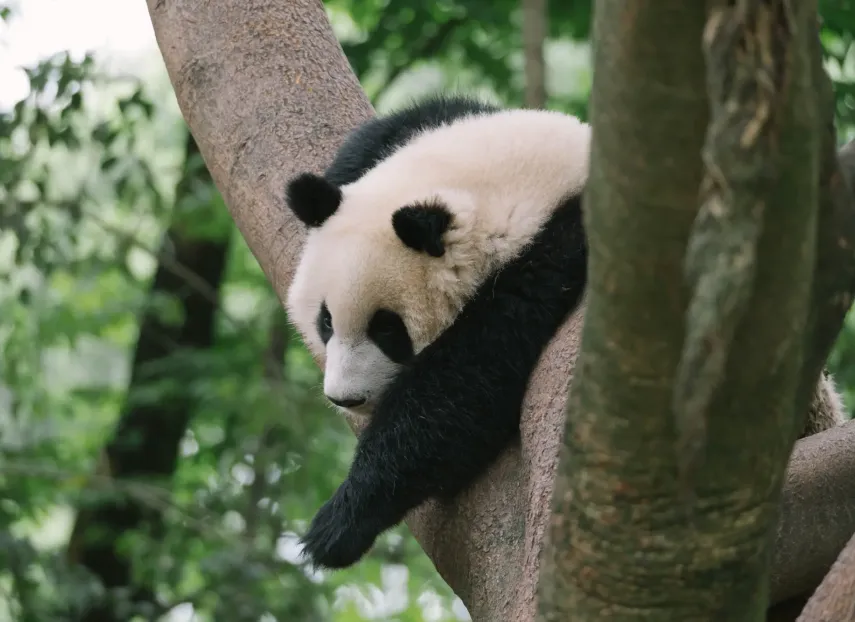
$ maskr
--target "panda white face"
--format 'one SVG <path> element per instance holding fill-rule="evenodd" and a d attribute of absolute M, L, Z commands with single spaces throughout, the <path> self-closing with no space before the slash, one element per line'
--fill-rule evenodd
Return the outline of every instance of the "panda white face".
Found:
<path fill-rule="evenodd" d="M 463 297 L 455 295 L 460 281 L 435 258 L 425 253 L 412 251 L 395 236 L 391 216 L 384 223 L 353 222 L 332 217 L 320 228 L 311 230 L 288 296 L 289 317 L 295 323 L 312 353 L 324 361 L 324 394 L 331 403 L 359 414 L 369 414 L 379 397 L 401 369 L 451 323 L 459 310 Z M 442 277 L 456 284 L 450 288 L 444 286 Z"/>

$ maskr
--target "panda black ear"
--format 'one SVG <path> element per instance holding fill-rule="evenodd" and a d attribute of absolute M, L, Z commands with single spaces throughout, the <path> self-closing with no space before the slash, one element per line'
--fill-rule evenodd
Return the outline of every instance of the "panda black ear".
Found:
<path fill-rule="evenodd" d="M 311 173 L 303 173 L 289 180 L 286 189 L 286 197 L 289 208 L 307 227 L 319 227 L 337 210 L 342 200 L 341 189 L 322 177 Z"/>
<path fill-rule="evenodd" d="M 405 245 L 417 251 L 424 252 L 434 257 L 441 257 L 445 252 L 443 237 L 452 220 L 452 214 L 442 203 L 432 202 L 430 203 L 421 203 L 403 207 L 394 212 L 392 219 L 393 228 L 398 236 Z"/>

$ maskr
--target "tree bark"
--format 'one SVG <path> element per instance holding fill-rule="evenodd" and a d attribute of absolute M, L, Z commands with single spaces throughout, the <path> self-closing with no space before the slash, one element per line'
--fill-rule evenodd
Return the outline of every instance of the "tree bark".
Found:
<path fill-rule="evenodd" d="M 284 185 L 290 176 L 306 170 L 321 172 L 348 131 L 372 112 L 327 22 L 319 0 L 220 0 L 217 4 L 200 0 L 147 0 L 157 39 L 180 105 L 234 219 L 281 300 L 285 299 L 304 232 L 283 207 Z M 551 342 L 532 378 L 522 415 L 522 448 L 509 450 L 473 489 L 448 506 L 428 503 L 410 516 L 407 523 L 444 578 L 465 603 L 475 621 L 533 620 L 544 530 L 548 522 L 568 386 L 578 349 L 583 308 L 578 311 Z M 660 82 L 651 84 L 648 73 L 642 86 L 624 90 L 625 102 L 661 95 Z M 677 97 L 679 106 L 696 106 L 705 89 L 700 83 L 698 94 Z M 840 530 L 855 528 L 855 511 L 848 517 L 827 517 L 841 520 Z M 673 136 L 672 118 L 660 125 L 661 136 Z M 822 481 L 815 484 L 833 492 L 833 482 Z M 855 441 L 855 425 L 845 427 L 849 438 Z M 794 508 L 791 515 L 804 516 L 810 509 Z M 674 180 L 663 175 L 665 188 Z M 852 478 L 855 473 L 842 472 L 839 476 Z M 639 159 L 637 168 L 650 164 Z M 623 134 L 634 143 L 633 134 Z"/>
<path fill-rule="evenodd" d="M 544 55 L 544 45 L 547 37 L 548 23 L 547 0 L 522 0 L 522 33 L 525 63 L 524 67 L 525 87 L 525 105 L 530 108 L 544 108 L 547 100 L 546 83 L 546 67 Z"/>
<path fill-rule="evenodd" d="M 831 570 L 809 601 L 799 617 L 797 622 L 847 622 L 855 619 L 855 536 L 854 534 L 833 566 Z"/>
<path fill-rule="evenodd" d="M 569 406 L 539 612 L 541 620 L 588 619 L 764 620 L 768 604 L 774 530 L 787 461 L 821 368 L 851 300 L 854 227 L 838 228 L 832 250 L 816 246 L 829 238 L 831 218 L 819 218 L 825 154 L 826 102 L 818 98 L 816 5 L 782 2 L 639 3 L 605 0 L 596 4 L 594 26 L 593 141 L 586 210 L 590 250 L 588 309 Z M 815 267 L 828 258 L 826 272 L 815 278 Z"/>
<path fill-rule="evenodd" d="M 855 421 L 850 421 L 846 425 L 800 440 L 791 458 L 783 491 L 780 517 L 771 576 L 771 602 L 776 603 L 808 594 L 822 581 L 838 554 L 855 531 L 851 518 L 855 496 L 855 454 L 852 443 L 855 438 Z"/>
<path fill-rule="evenodd" d="M 132 367 L 127 399 L 112 439 L 107 444 L 98 469 L 100 474 L 120 482 L 136 478 L 169 479 L 176 468 L 180 444 L 195 406 L 195 400 L 186 391 L 187 383 L 193 380 L 193 367 L 168 361 L 181 352 L 208 350 L 213 344 L 215 315 L 219 307 L 218 296 L 226 262 L 228 239 L 217 240 L 199 239 L 185 233 L 180 225 L 173 225 L 166 233 L 161 249 L 164 259 L 158 264 L 150 290 L 149 300 L 167 294 L 180 302 L 184 318 L 179 324 L 163 323 L 155 308 L 143 311 Z M 147 586 L 134 584 L 131 560 L 119 550 L 118 541 L 126 531 L 147 527 L 156 531 L 160 523 L 159 512 L 133 497 L 122 494 L 80 509 L 72 531 L 68 552 L 70 560 L 86 567 L 107 589 L 128 588 L 134 603 L 154 603 L 154 595 Z M 82 614 L 81 622 L 121 622 L 127 617 L 119 613 L 116 603 L 109 595 Z M 158 381 L 174 383 L 156 404 L 135 402 L 135 393 L 144 384 Z M 195 275 L 201 288 L 192 286 L 172 268 L 174 262 Z M 198 148 L 188 132 L 186 161 L 198 154 Z M 176 199 L 186 194 L 183 186 L 191 182 L 186 171 L 176 189 Z M 204 181 L 211 181 L 203 171 Z"/>

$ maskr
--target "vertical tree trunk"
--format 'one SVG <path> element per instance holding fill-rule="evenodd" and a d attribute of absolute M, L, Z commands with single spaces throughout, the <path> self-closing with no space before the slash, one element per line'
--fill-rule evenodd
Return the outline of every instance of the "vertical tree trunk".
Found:
<path fill-rule="evenodd" d="M 170 261 L 161 260 L 156 270 L 148 299 L 165 294 L 180 301 L 184 317 L 178 325 L 164 323 L 154 309 L 143 311 L 132 367 L 127 400 L 112 438 L 107 445 L 100 466 L 104 474 L 119 482 L 136 478 L 169 480 L 176 467 L 180 443 L 196 404 L 187 388 L 198 374 L 195 368 L 184 363 L 170 363 L 169 359 L 177 354 L 204 351 L 212 346 L 214 338 L 214 320 L 219 304 L 218 296 L 226 262 L 228 240 L 195 239 L 175 223 L 166 233 L 161 249 L 162 256 L 170 256 Z M 147 527 L 157 532 L 160 514 L 136 498 L 122 495 L 81 509 L 73 529 L 69 550 L 71 560 L 83 565 L 109 589 L 129 588 L 134 602 L 152 602 L 153 595 L 148 586 L 133 585 L 131 561 L 117 549 L 117 540 L 128 531 Z M 126 617 L 118 614 L 113 599 L 108 597 L 83 615 L 80 622 L 124 622 Z M 156 404 L 135 402 L 135 392 L 146 383 L 168 380 L 172 388 Z M 186 169 L 176 190 L 176 205 L 185 193 L 191 180 Z M 188 132 L 186 163 L 199 153 L 196 143 Z M 173 270 L 176 263 L 199 278 L 192 284 Z M 203 168 L 201 181 L 211 183 L 207 171 Z M 179 213 L 174 222 L 180 223 Z"/>
<path fill-rule="evenodd" d="M 822 139 L 827 120 L 815 73 L 816 5 L 781 1 L 632 3 L 604 0 L 596 4 L 594 27 L 593 147 L 587 206 L 590 253 L 589 303 L 568 411 L 540 609 L 541 620 L 695 620 L 764 621 L 769 600 L 770 560 L 783 478 L 799 422 L 846 309 L 839 304 L 826 315 L 827 302 L 849 296 L 852 253 L 838 265 L 828 265 L 831 287 L 814 277 L 830 250 L 817 247 Z M 852 227 L 838 231 L 842 248 L 852 248 Z"/>
<path fill-rule="evenodd" d="M 525 63 L 524 67 L 525 81 L 525 105 L 530 108 L 544 108 L 547 100 L 546 83 L 546 70 L 544 54 L 544 46 L 548 31 L 548 23 L 547 0 L 522 0 L 522 15 L 523 21 L 522 32 Z"/>

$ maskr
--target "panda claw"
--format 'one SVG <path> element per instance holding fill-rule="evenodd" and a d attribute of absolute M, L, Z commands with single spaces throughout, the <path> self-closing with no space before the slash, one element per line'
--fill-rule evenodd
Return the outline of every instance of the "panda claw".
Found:
<path fill-rule="evenodd" d="M 373 521 L 367 516 L 359 516 L 355 495 L 347 480 L 337 491 L 332 498 L 323 505 L 313 519 L 309 529 L 300 541 L 303 546 L 303 554 L 309 556 L 315 568 L 338 569 L 345 568 L 354 564 L 369 550 L 382 530 L 374 529 L 370 526 Z"/>

